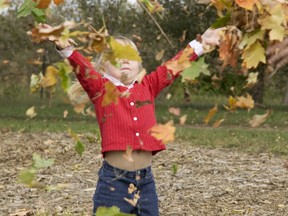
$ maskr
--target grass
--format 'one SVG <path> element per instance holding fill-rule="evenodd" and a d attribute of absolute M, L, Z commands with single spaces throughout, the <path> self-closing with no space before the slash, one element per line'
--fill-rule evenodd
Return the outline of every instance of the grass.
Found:
<path fill-rule="evenodd" d="M 226 103 L 224 98 L 206 97 L 194 97 L 191 103 L 184 103 L 179 99 L 174 99 L 170 101 L 164 100 L 161 97 L 157 102 L 156 109 L 157 119 L 159 123 L 165 123 L 170 120 L 173 120 L 177 128 L 176 133 L 176 142 L 188 142 L 196 146 L 204 146 L 214 148 L 236 148 L 240 150 L 253 153 L 264 152 L 270 152 L 276 154 L 288 155 L 288 111 L 287 106 L 271 104 L 265 105 L 265 108 L 261 107 L 256 107 L 249 112 L 246 110 L 238 110 L 232 113 L 224 109 L 222 105 Z M 1 99 L 0 113 L 0 130 L 6 130 L 30 132 L 63 132 L 70 128 L 77 133 L 94 132 L 98 130 L 97 122 L 93 117 L 76 114 L 65 98 L 61 97 L 54 99 L 51 107 L 45 105 L 45 100 L 41 101 L 36 95 L 28 98 L 19 98 L 13 101 L 5 99 Z M 248 122 L 254 114 L 264 114 L 267 109 L 272 109 L 273 113 L 260 128 L 251 128 Z M 179 117 L 173 116 L 167 109 L 172 106 L 181 108 L 181 115 L 187 114 L 188 116 L 185 126 L 179 126 Z M 203 120 L 215 103 L 218 104 L 219 110 L 208 125 L 203 125 Z M 36 118 L 30 119 L 25 116 L 26 109 L 35 105 L 37 114 Z M 217 119 L 226 119 L 218 129 L 211 126 Z M 63 116 L 63 110 L 67 110 L 69 114 L 65 119 Z"/>

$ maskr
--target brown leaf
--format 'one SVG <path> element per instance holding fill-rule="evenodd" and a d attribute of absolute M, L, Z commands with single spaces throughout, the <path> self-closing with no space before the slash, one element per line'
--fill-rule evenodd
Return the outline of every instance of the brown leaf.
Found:
<path fill-rule="evenodd" d="M 254 115 L 250 121 L 249 120 L 249 124 L 253 127 L 257 127 L 264 123 L 268 117 L 272 112 L 271 110 L 267 110 L 265 114 L 261 115 Z"/>

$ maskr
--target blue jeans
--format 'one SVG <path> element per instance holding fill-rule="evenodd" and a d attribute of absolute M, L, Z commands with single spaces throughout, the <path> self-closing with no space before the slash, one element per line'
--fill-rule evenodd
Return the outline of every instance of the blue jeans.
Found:
<path fill-rule="evenodd" d="M 93 214 L 95 214 L 98 207 L 102 206 L 106 207 L 110 207 L 115 206 L 119 208 L 122 213 L 135 214 L 138 216 L 159 216 L 158 202 L 158 198 L 155 185 L 154 177 L 151 170 L 151 166 L 144 169 L 139 170 L 135 171 L 127 171 L 116 168 L 104 161 L 103 164 L 98 173 L 99 177 L 95 193 L 93 198 L 94 206 L 93 210 Z M 132 192 L 127 190 L 128 188 L 132 189 L 133 185 L 138 189 Z M 128 201 L 132 201 L 132 203 Z"/>

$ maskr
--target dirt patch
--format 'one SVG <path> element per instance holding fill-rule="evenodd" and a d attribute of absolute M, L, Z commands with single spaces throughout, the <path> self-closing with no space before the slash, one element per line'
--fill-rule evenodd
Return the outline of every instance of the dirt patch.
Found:
<path fill-rule="evenodd" d="M 242 153 L 229 149 L 211 149 L 196 147 L 187 143 L 175 143 L 168 146 L 168 150 L 157 155 L 154 159 L 153 166 L 160 203 L 160 216 L 176 215 L 187 216 L 209 215 L 213 216 L 228 215 L 238 215 L 281 216 L 288 215 L 288 207 L 287 170 L 283 165 L 285 160 L 268 154 L 251 155 Z M 87 144 L 87 149 L 81 158 L 74 150 L 74 144 L 69 135 L 62 133 L 27 133 L 3 131 L 0 134 L 0 216 L 25 215 L 33 215 L 40 212 L 48 212 L 48 215 L 69 215 L 91 215 L 92 205 L 92 199 L 97 179 L 97 171 L 101 165 L 100 146 L 94 143 Z M 30 166 L 32 161 L 32 154 L 35 152 L 46 158 L 55 158 L 55 164 L 51 167 L 40 172 L 38 176 L 38 181 L 51 185 L 61 184 L 62 190 L 45 191 L 26 187 L 16 182 L 19 171 Z"/>

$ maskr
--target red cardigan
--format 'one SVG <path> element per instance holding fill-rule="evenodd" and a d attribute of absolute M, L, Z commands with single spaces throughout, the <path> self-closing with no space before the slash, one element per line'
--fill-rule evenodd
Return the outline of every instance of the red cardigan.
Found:
<path fill-rule="evenodd" d="M 109 80 L 103 77 L 97 72 L 93 68 L 89 61 L 77 51 L 73 51 L 72 55 L 68 58 L 75 71 L 77 77 L 82 86 L 90 98 L 94 106 L 98 123 L 99 124 L 102 140 L 102 154 L 109 151 L 121 150 L 125 151 L 129 144 L 133 150 L 140 150 L 151 151 L 153 155 L 162 150 L 166 149 L 166 146 L 159 140 L 157 140 L 149 134 L 149 129 L 156 124 L 154 101 L 159 92 L 172 83 L 177 76 L 172 74 L 165 66 L 160 66 L 153 72 L 145 76 L 140 84 L 135 82 L 133 87 L 129 89 L 122 86 L 117 86 L 117 88 L 120 92 L 129 91 L 131 96 L 127 97 L 119 97 L 118 103 L 105 106 L 101 105 L 105 92 L 104 83 L 109 82 Z M 190 61 L 197 59 L 195 52 Z M 178 58 L 181 52 L 173 58 Z M 150 103 L 140 103 L 148 101 Z M 142 106 L 136 106 L 140 104 Z"/>

